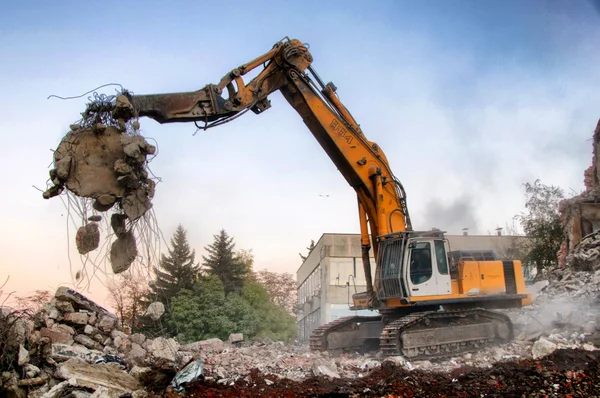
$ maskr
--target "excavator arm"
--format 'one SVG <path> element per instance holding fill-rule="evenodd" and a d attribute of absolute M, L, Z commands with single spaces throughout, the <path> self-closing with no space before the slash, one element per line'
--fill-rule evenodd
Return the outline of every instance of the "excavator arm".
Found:
<path fill-rule="evenodd" d="M 392 173 L 385 155 L 377 144 L 366 139 L 359 125 L 336 95 L 336 88 L 332 83 L 324 84 L 311 66 L 313 59 L 307 47 L 299 41 L 286 39 L 278 43 L 268 52 L 228 73 L 217 85 L 209 84 L 198 91 L 150 95 L 136 95 L 126 94 L 118 98 L 116 102 L 133 108 L 133 114 L 140 117 L 149 117 L 160 123 L 193 122 L 200 128 L 205 129 L 215 127 L 233 120 L 250 110 L 258 115 L 270 107 L 269 95 L 279 90 L 289 103 L 293 107 L 349 184 L 357 194 L 364 268 L 369 298 L 374 298 L 369 255 L 372 240 L 374 254 L 377 259 L 378 237 L 389 233 L 412 230 L 404 189 Z M 263 68 L 250 82 L 244 82 L 244 76 L 259 67 Z"/>

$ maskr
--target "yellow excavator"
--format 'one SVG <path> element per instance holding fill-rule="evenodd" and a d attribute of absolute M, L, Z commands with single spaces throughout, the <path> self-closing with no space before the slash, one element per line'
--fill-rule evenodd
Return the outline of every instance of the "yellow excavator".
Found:
<path fill-rule="evenodd" d="M 311 350 L 343 350 L 370 347 L 381 349 L 384 355 L 403 355 L 410 359 L 432 359 L 476 350 L 488 345 L 510 341 L 513 337 L 513 326 L 508 316 L 493 309 L 520 307 L 532 301 L 526 290 L 521 261 L 499 261 L 483 252 L 474 253 L 449 252 L 449 245 L 442 231 L 413 231 L 403 186 L 393 173 L 382 149 L 375 142 L 367 140 L 360 126 L 338 97 L 334 83 L 324 83 L 312 66 L 313 59 L 306 45 L 295 39 L 284 38 L 264 54 L 226 74 L 218 84 L 209 84 L 197 91 L 136 96 L 126 92 L 116 98 L 116 108 L 132 108 L 136 117 L 150 117 L 159 123 L 192 122 L 202 129 L 216 127 L 239 117 L 249 111 L 259 114 L 270 108 L 269 95 L 279 90 L 295 110 L 357 195 L 364 274 L 366 278 L 366 292 L 353 294 L 352 310 L 376 310 L 375 316 L 349 316 L 316 328 L 310 336 Z M 373 279 L 369 253 L 372 248 L 376 263 Z M 244 78 L 250 71 L 260 72 L 247 83 Z"/>

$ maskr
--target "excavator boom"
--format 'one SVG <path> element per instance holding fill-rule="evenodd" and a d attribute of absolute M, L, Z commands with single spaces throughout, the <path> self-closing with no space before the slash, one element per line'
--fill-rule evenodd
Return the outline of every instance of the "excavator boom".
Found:
<path fill-rule="evenodd" d="M 302 118 L 306 125 L 357 194 L 364 268 L 367 279 L 367 294 L 373 298 L 369 252 L 372 242 L 374 255 L 377 256 L 377 237 L 383 235 L 412 229 L 404 189 L 392 172 L 385 155 L 379 146 L 374 142 L 367 140 L 358 124 L 337 96 L 333 83 L 324 84 L 311 65 L 313 59 L 306 46 L 297 40 L 287 39 L 276 44 L 270 51 L 251 61 L 234 69 L 223 77 L 218 84 L 209 84 L 198 91 L 149 95 L 128 95 L 126 100 L 133 106 L 135 115 L 149 117 L 160 123 L 194 122 L 198 128 L 207 129 L 229 122 L 250 110 L 258 114 L 271 107 L 268 96 L 278 90 Z M 244 82 L 243 76 L 262 65 L 262 71 L 248 83 Z M 122 97 L 117 101 L 126 101 Z"/>

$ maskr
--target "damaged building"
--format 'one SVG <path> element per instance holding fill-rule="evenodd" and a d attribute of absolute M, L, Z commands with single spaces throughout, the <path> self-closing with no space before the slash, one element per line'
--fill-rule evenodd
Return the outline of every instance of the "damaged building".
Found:
<path fill-rule="evenodd" d="M 599 268 L 600 250 L 600 166 L 599 150 L 600 140 L 600 122 L 599 120 L 593 135 L 592 163 L 584 172 L 585 191 L 579 195 L 562 201 L 559 205 L 559 210 L 564 230 L 564 240 L 558 253 L 559 265 L 563 267 L 571 267 L 582 270 L 595 270 Z"/>

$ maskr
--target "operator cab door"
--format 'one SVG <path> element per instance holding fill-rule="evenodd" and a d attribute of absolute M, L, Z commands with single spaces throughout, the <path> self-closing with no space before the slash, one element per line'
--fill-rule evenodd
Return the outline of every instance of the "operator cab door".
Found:
<path fill-rule="evenodd" d="M 418 240 L 412 240 L 409 244 L 409 249 L 405 278 L 407 282 L 409 295 L 412 296 L 430 296 L 451 294 L 451 278 L 449 273 L 445 243 L 443 240 L 435 239 L 420 239 Z"/>

